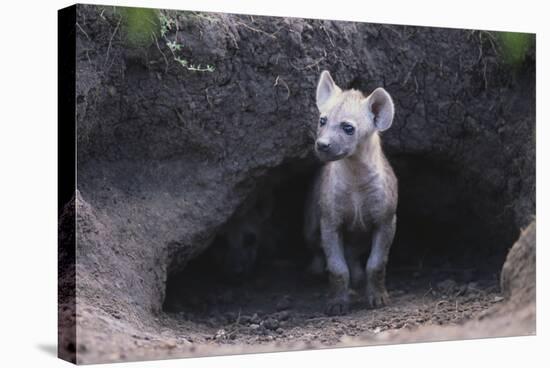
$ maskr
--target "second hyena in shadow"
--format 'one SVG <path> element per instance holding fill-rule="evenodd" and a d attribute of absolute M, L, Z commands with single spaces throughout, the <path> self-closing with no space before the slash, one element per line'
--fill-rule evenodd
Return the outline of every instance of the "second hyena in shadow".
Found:
<path fill-rule="evenodd" d="M 349 291 L 350 283 L 356 286 L 366 279 L 366 299 L 369 307 L 379 307 L 388 303 L 388 296 L 385 285 L 385 269 L 396 228 L 397 180 L 393 171 L 382 150 L 379 133 L 391 127 L 394 114 L 394 107 L 391 97 L 383 88 L 379 88 L 366 97 L 358 90 L 341 90 L 334 82 L 328 71 L 323 71 L 317 86 L 316 101 L 320 114 L 315 145 L 316 154 L 324 164 L 317 175 L 306 206 L 305 223 L 305 239 L 313 247 L 321 248 L 311 265 L 318 268 L 326 266 L 329 273 L 331 292 L 326 310 L 328 315 L 346 314 L 349 309 Z M 361 263 L 361 257 L 370 251 L 366 265 Z"/>

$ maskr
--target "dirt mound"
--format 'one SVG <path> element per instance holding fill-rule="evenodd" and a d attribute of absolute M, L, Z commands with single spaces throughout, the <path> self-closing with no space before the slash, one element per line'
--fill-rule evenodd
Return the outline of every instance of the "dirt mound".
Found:
<path fill-rule="evenodd" d="M 523 66 L 513 69 L 501 62 L 494 36 L 487 32 L 302 19 L 169 11 L 161 12 L 166 32 L 140 48 L 128 43 L 124 14 L 120 8 L 77 5 L 76 34 L 77 170 L 76 228 L 77 343 L 60 339 L 60 351 L 78 351 L 78 362 L 109 361 L 231 351 L 269 349 L 271 345 L 223 348 L 220 339 L 197 345 L 181 337 L 181 330 L 189 331 L 196 341 L 206 341 L 204 324 L 189 319 L 169 317 L 163 308 L 168 284 L 203 254 L 234 214 L 267 191 L 278 193 L 274 215 L 279 219 L 291 218 L 301 211 L 299 200 L 283 200 L 285 191 L 301 193 L 318 163 L 311 154 L 311 133 L 318 119 L 312 96 L 320 70 L 329 69 L 339 85 L 370 91 L 382 85 L 394 98 L 397 113 L 393 128 L 383 134 L 384 146 L 401 182 L 398 232 L 389 271 L 403 269 L 420 277 L 436 264 L 446 273 L 441 282 L 451 277 L 461 287 L 485 280 L 490 283 L 476 302 L 488 307 L 507 248 L 535 213 L 534 54 L 529 54 Z M 280 227 L 276 237 L 283 250 L 273 259 L 286 263 L 295 256 L 300 244 L 296 229 Z M 199 72 L 188 69 L 189 64 L 213 65 L 214 72 Z M 412 305 L 421 305 L 421 286 Z M 194 283 L 190 277 L 179 282 L 185 287 Z M 60 302 L 60 309 L 73 302 L 70 298 Z M 230 331 L 214 320 L 213 326 Z M 203 273 L 216 273 L 207 267 Z M 280 349 L 294 348 L 286 343 Z"/>
<path fill-rule="evenodd" d="M 510 250 L 502 269 L 501 278 L 501 286 L 503 295 L 507 300 L 509 305 L 516 308 L 521 308 L 525 306 L 529 306 L 533 308 L 536 301 L 536 223 L 533 221 L 522 233 L 519 239 Z"/>

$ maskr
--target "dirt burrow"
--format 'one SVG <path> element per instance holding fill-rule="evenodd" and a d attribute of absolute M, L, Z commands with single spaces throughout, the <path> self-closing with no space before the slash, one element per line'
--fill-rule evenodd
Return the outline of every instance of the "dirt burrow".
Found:
<path fill-rule="evenodd" d="M 318 121 L 313 99 L 317 77 L 322 69 L 330 69 L 340 87 L 370 91 L 382 85 L 395 98 L 397 115 L 393 125 L 383 136 L 384 147 L 404 184 L 400 187 L 402 232 L 395 248 L 395 258 L 409 258 L 406 249 L 417 249 L 410 234 L 419 234 L 417 242 L 434 245 L 421 251 L 423 255 L 464 246 L 490 253 L 495 249 L 500 260 L 535 211 L 534 50 L 516 71 L 500 62 L 499 51 L 488 34 L 476 31 L 300 19 L 168 11 L 164 13 L 180 25 L 166 36 L 185 40 L 181 56 L 194 62 L 215 65 L 214 73 L 192 73 L 171 58 L 167 44 L 162 42 L 135 49 L 127 43 L 120 11 L 112 7 L 77 5 L 76 54 L 78 196 L 71 206 L 76 210 L 76 268 L 60 268 L 60 288 L 76 283 L 76 312 L 73 307 L 75 295 L 60 292 L 60 311 L 76 320 L 76 341 L 66 341 L 75 329 L 61 330 L 60 349 L 80 362 L 150 359 L 168 354 L 183 355 L 239 352 L 240 345 L 217 349 L 219 339 L 188 347 L 182 337 L 186 328 L 205 338 L 222 329 L 230 336 L 232 321 L 222 321 L 215 310 L 213 327 L 163 312 L 167 280 L 206 250 L 240 206 L 274 176 L 294 175 L 285 167 L 294 162 L 297 170 L 309 170 L 316 165 L 311 153 L 311 133 Z M 429 310 L 443 299 L 427 294 L 426 283 L 405 278 L 411 287 L 384 311 L 412 303 L 415 310 Z M 312 310 L 299 309 L 289 321 L 304 321 L 318 313 L 324 286 L 290 298 L 295 302 L 311 300 Z M 483 306 L 495 297 L 489 276 L 467 281 L 479 283 L 486 296 L 478 300 Z M 351 314 L 368 330 L 369 315 L 390 322 L 377 311 L 363 311 L 358 305 Z M 452 274 L 434 278 L 432 284 L 451 278 L 461 288 L 468 284 Z M 449 242 L 435 242 L 430 228 L 443 229 L 436 236 L 449 233 Z M 282 297 L 274 287 L 265 289 L 265 299 Z M 258 303 L 260 325 L 271 311 Z M 208 315 L 184 310 L 185 315 L 201 320 Z M 451 231 L 459 218 L 466 219 L 460 231 Z M 60 233 L 71 233 L 64 226 L 73 222 L 60 220 Z M 456 199 L 444 193 L 452 186 L 451 193 L 463 193 Z M 394 278 L 395 291 L 406 289 Z M 442 336 L 464 336 L 447 330 Z M 480 225 L 473 231 L 467 231 L 473 223 Z M 193 285 L 193 280 L 184 280 L 183 286 Z M 274 340 L 289 332 L 273 335 Z M 228 311 L 238 314 L 237 306 Z"/>

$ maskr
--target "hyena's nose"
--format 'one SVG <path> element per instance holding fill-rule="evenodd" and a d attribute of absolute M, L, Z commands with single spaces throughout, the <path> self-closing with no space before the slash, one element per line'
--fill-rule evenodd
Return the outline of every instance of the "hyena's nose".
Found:
<path fill-rule="evenodd" d="M 327 152 L 330 148 L 330 143 L 328 142 L 321 141 L 317 141 L 316 144 L 317 150 L 323 152 Z"/>

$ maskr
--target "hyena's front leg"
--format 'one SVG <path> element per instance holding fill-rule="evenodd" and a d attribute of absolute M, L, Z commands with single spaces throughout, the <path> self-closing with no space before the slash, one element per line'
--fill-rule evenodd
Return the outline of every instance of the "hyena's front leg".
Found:
<path fill-rule="evenodd" d="M 391 219 L 380 224 L 374 229 L 372 240 L 372 246 L 366 267 L 367 281 L 366 296 L 368 306 L 372 308 L 380 307 L 386 305 L 389 301 L 389 297 L 385 285 L 385 273 L 389 252 L 394 238 L 396 226 L 396 218 L 395 214 Z"/>
<path fill-rule="evenodd" d="M 327 269 L 329 273 L 330 285 L 330 294 L 326 309 L 326 314 L 331 315 L 339 315 L 346 314 L 349 310 L 349 270 L 345 259 L 341 233 L 333 226 L 321 220 L 321 242 L 323 250 L 325 254 Z"/>

